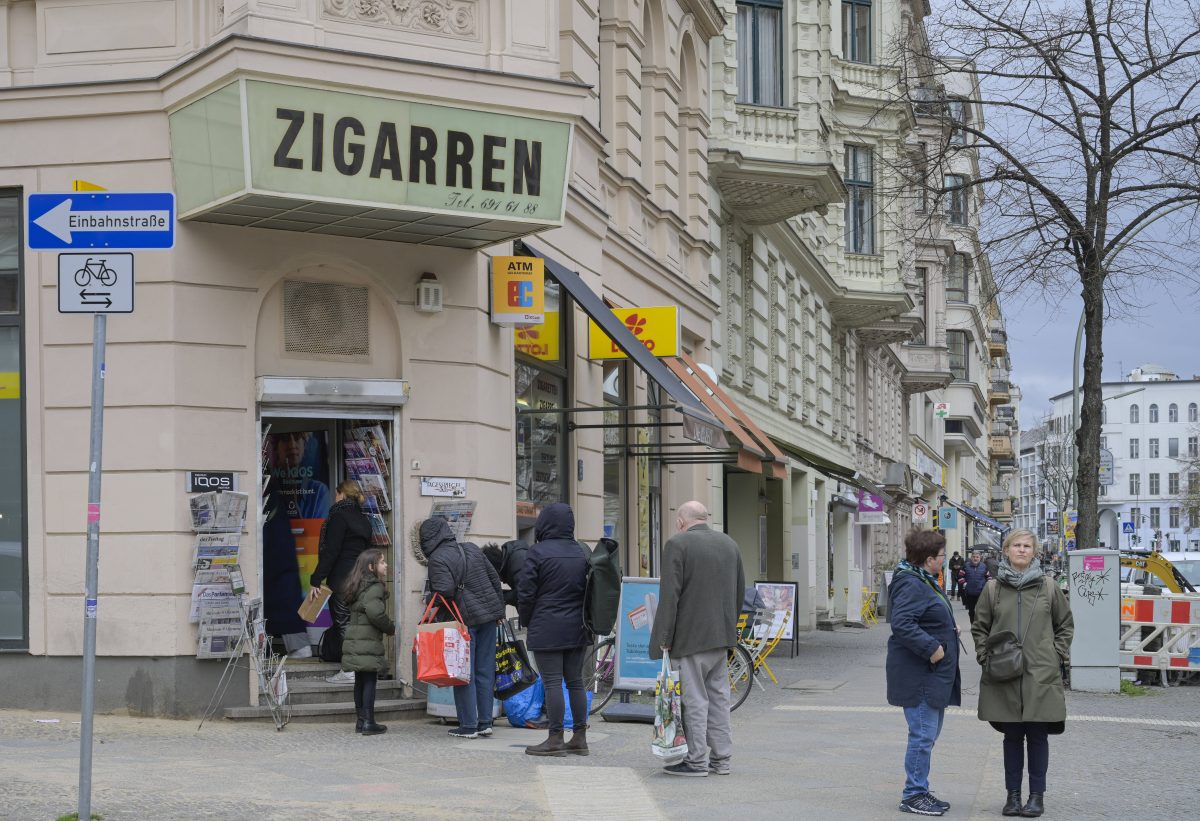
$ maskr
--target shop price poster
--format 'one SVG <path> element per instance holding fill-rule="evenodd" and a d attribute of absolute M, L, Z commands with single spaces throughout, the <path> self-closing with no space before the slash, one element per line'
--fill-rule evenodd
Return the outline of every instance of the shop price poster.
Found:
<path fill-rule="evenodd" d="M 661 661 L 649 658 L 651 633 L 659 599 L 659 578 L 625 577 L 622 581 L 616 633 L 616 645 L 617 651 L 614 686 L 619 689 L 634 690 L 653 690 L 657 677 L 661 670 Z"/>
<path fill-rule="evenodd" d="M 434 502 L 431 509 L 430 516 L 446 519 L 456 540 L 461 542 L 465 540 L 466 536 L 470 529 L 471 522 L 477 503 L 471 500 L 448 499 Z"/>

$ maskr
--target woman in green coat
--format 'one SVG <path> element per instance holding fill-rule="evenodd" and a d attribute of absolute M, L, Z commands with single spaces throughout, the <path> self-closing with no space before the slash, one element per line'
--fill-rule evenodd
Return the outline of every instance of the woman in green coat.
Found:
<path fill-rule="evenodd" d="M 1007 800 L 1001 813 L 1006 816 L 1036 817 L 1042 815 L 1049 756 L 1048 735 L 1062 733 L 1065 727 L 1066 707 L 1061 665 L 1068 661 L 1073 633 L 1073 618 L 1065 595 L 1034 559 L 1039 554 L 1037 536 L 1028 529 L 1011 530 L 1003 544 L 1004 557 L 998 568 L 997 578 L 988 582 L 978 602 L 972 630 L 977 658 L 983 669 L 977 715 L 1005 735 L 1003 744 Z M 988 637 L 1009 630 L 1021 645 L 1024 671 L 1013 679 L 997 680 L 987 670 Z M 1030 799 L 1022 807 L 1021 792 L 1026 746 L 1028 750 Z"/>
<path fill-rule="evenodd" d="M 387 613 L 387 592 L 385 582 L 388 571 L 388 564 L 381 550 L 372 548 L 360 553 L 341 591 L 345 601 L 349 602 L 350 620 L 344 638 L 341 665 L 343 670 L 353 672 L 355 677 L 354 697 L 357 717 L 356 732 L 366 735 L 380 734 L 387 731 L 387 726 L 375 722 L 374 709 L 378 674 L 387 670 L 383 636 L 395 634 L 395 625 Z"/>

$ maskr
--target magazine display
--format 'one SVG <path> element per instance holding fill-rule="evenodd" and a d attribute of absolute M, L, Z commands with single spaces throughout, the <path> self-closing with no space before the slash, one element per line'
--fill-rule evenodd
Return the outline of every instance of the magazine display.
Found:
<path fill-rule="evenodd" d="M 372 530 L 371 545 L 378 547 L 387 547 L 392 544 L 387 515 L 393 508 L 388 487 L 391 474 L 390 464 L 392 449 L 382 424 L 353 423 L 345 432 L 351 438 L 343 443 L 345 473 L 347 478 L 357 481 L 365 496 L 363 507 L 370 521 Z"/>

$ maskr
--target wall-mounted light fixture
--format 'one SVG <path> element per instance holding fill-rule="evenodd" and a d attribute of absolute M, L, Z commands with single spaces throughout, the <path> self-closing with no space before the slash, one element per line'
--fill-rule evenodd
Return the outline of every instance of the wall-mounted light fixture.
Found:
<path fill-rule="evenodd" d="M 426 272 L 421 277 L 417 285 L 416 301 L 414 306 L 417 311 L 427 313 L 437 313 L 443 311 L 443 289 L 435 274 Z"/>

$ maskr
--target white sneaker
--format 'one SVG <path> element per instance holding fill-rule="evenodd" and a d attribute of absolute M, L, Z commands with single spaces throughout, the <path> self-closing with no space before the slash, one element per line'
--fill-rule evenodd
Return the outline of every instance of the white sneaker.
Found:
<path fill-rule="evenodd" d="M 326 683 L 340 684 L 355 683 L 355 674 L 352 672 L 346 671 L 342 671 L 325 678 Z"/>
<path fill-rule="evenodd" d="M 313 653 L 310 646 L 304 646 L 287 654 L 287 657 L 291 659 L 298 659 L 313 658 Z"/>

